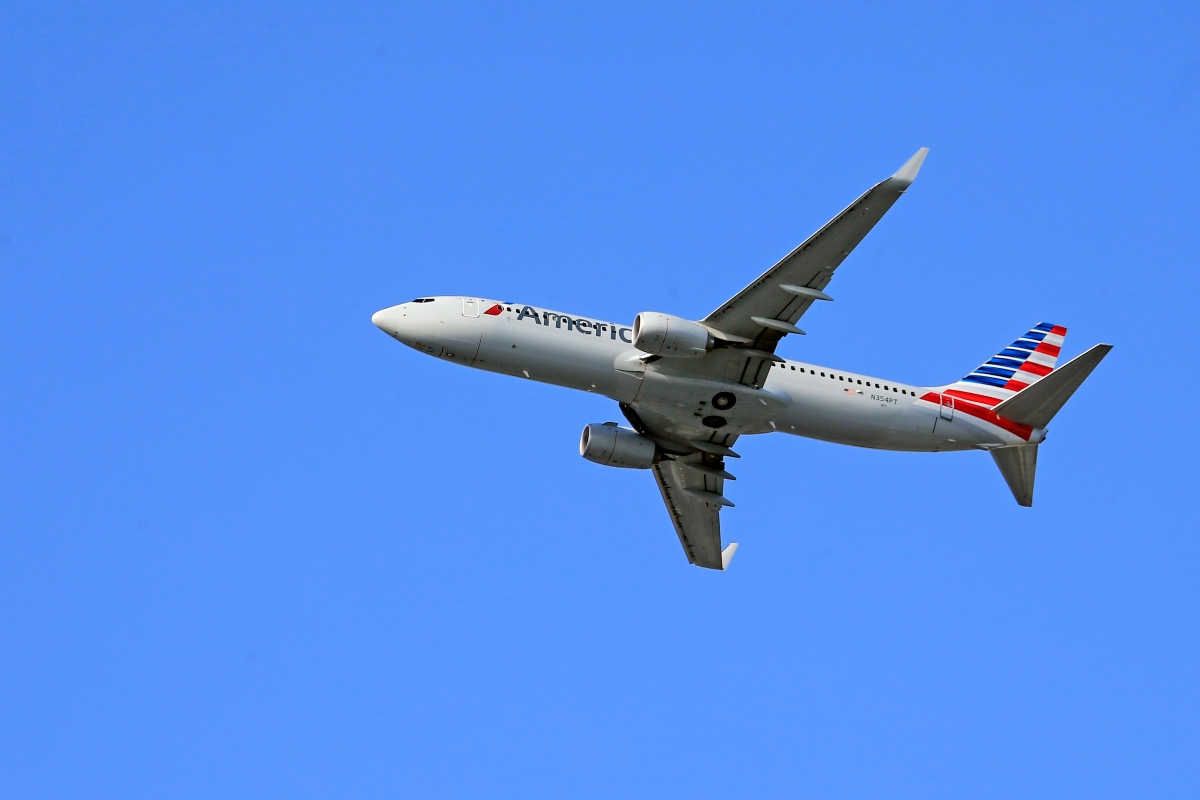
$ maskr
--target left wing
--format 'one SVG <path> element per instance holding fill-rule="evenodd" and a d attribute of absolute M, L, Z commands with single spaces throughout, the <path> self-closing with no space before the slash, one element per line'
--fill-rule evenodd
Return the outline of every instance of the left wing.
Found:
<path fill-rule="evenodd" d="M 913 182 L 929 149 L 921 148 L 894 174 L 869 190 L 755 281 L 702 321 L 716 335 L 727 334 L 730 340 L 751 343 L 754 348 L 772 353 L 781 338 L 788 333 L 802 333 L 794 325 L 816 299 L 832 300 L 822 290 L 828 285 L 835 270 Z"/>
<path fill-rule="evenodd" d="M 722 506 L 734 505 L 723 497 L 723 487 L 726 476 L 718 458 L 702 453 L 660 461 L 653 468 L 654 475 L 682 546 L 690 563 L 707 568 L 720 570 L 726 568 L 738 546 L 735 542 L 722 549 L 719 512 Z"/>

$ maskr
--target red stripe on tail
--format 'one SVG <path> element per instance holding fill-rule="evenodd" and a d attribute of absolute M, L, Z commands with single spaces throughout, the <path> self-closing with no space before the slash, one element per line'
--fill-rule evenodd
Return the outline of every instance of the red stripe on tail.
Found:
<path fill-rule="evenodd" d="M 958 390 L 946 390 L 944 394 L 989 406 L 993 406 L 1001 402 L 1000 398 L 996 398 Z"/>
<path fill-rule="evenodd" d="M 1061 349 L 1060 347 L 1043 342 L 1033 351 L 1041 353 L 1054 357 L 1058 357 Z"/>
<path fill-rule="evenodd" d="M 1013 422 L 1000 416 L 990 409 L 967 402 L 960 403 L 956 402 L 954 406 L 955 411 L 975 417 L 1005 430 L 1027 441 L 1031 436 L 1033 431 L 1032 427 Z M 921 399 L 941 406 L 941 397 L 936 393 L 928 392 Z"/>

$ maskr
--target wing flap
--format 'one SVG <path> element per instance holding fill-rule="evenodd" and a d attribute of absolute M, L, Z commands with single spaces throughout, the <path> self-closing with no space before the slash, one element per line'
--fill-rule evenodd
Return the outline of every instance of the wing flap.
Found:
<path fill-rule="evenodd" d="M 710 470 L 688 469 L 689 460 L 716 470 L 724 468 L 722 464 L 708 465 L 703 464 L 704 454 L 697 454 L 672 460 L 665 460 L 654 466 L 653 470 L 657 483 L 681 544 L 690 563 L 710 569 L 724 570 L 725 562 L 722 552 L 719 509 L 727 502 L 722 495 L 724 479 Z"/>

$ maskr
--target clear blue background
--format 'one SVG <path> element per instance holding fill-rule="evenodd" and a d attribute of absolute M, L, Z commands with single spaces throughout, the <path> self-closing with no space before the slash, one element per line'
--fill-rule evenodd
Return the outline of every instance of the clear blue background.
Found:
<path fill-rule="evenodd" d="M 406 797 L 903 798 L 1195 798 L 1200 791 L 1200 550 L 1196 516 L 1195 335 L 1200 167 L 1200 11 L 1194 3 L 918 5 L 857 2 L 806 9 L 783 5 L 90 4 L 4 3 L 0 24 L 0 796 L 16 798 Z M 781 348 L 789 356 L 929 385 L 957 379 L 1038 320 L 1069 326 L 1067 357 L 1101 340 L 1117 348 L 1060 415 L 1042 452 L 1035 508 L 1019 509 L 985 454 L 895 455 L 778 436 L 743 441 L 724 529 L 743 547 L 728 574 L 688 567 L 649 474 L 599 468 L 576 454 L 581 426 L 620 417 L 610 400 L 452 366 L 405 349 L 369 324 L 373 310 L 425 294 L 475 293 L 623 321 L 646 309 L 702 317 L 923 146 L 933 148 L 919 180 L 840 270 L 823 304 Z"/>

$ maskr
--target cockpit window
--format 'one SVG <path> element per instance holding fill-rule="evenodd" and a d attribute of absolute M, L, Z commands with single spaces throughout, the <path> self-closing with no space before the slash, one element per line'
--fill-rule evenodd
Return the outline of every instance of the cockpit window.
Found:
<path fill-rule="evenodd" d="M 412 301 L 412 302 L 417 303 L 424 303 L 433 302 L 435 298 L 419 298 Z"/>

